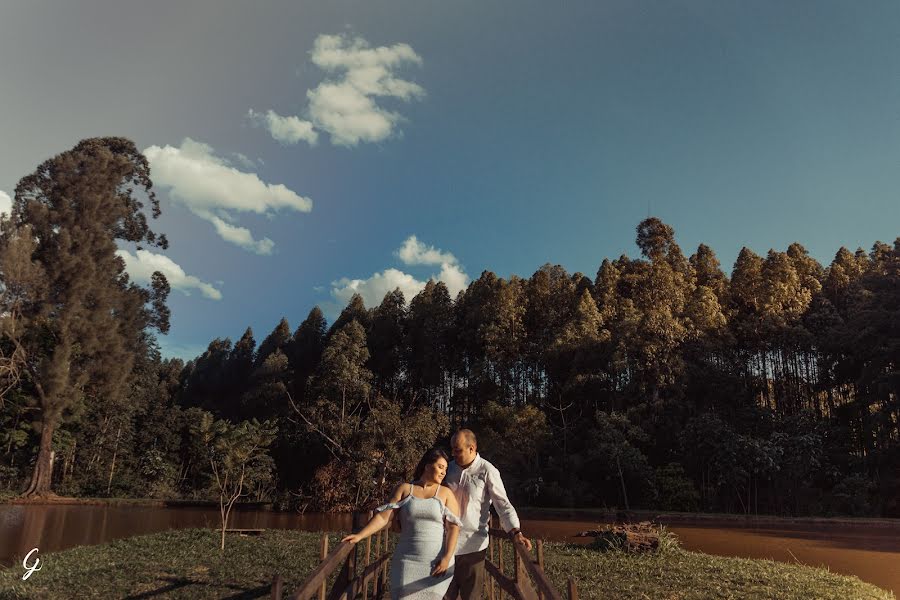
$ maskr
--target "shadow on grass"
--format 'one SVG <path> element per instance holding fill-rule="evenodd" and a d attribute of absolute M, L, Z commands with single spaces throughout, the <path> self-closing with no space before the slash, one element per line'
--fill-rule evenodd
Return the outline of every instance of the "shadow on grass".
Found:
<path fill-rule="evenodd" d="M 128 596 L 124 600 L 141 600 L 158 597 L 163 597 L 167 594 L 186 587 L 191 586 L 226 588 L 237 590 L 237 593 L 227 596 L 222 596 L 220 600 L 249 600 L 257 598 L 261 598 L 269 595 L 271 591 L 271 585 L 267 584 L 251 589 L 245 589 L 238 585 L 221 583 L 219 584 L 213 584 L 205 582 L 199 582 L 183 578 L 163 578 L 163 581 L 168 581 L 170 585 L 166 585 L 157 589 Z"/>

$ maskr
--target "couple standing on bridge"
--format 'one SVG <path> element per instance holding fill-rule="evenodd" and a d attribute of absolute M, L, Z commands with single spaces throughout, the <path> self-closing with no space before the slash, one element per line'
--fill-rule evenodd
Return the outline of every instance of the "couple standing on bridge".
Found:
<path fill-rule="evenodd" d="M 493 503 L 503 528 L 531 550 L 531 543 L 520 531 L 517 513 L 508 498 L 497 468 L 477 453 L 477 438 L 471 430 L 461 429 L 450 439 L 454 460 L 452 464 L 443 450 L 436 448 L 425 453 L 415 471 L 414 482 L 399 484 L 388 503 L 377 508 L 374 516 L 360 532 L 346 537 L 342 541 L 359 542 L 385 527 L 395 511 L 399 513 L 401 534 L 391 562 L 390 588 L 392 600 L 455 600 L 458 595 L 464 600 L 477 600 L 481 598 L 485 571 L 485 559 L 489 535 L 490 508 Z"/>

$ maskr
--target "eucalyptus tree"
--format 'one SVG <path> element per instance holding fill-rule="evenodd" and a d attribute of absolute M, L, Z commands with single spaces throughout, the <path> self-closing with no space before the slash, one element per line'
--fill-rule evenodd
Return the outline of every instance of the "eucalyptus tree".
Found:
<path fill-rule="evenodd" d="M 451 352 L 455 340 L 451 337 L 453 329 L 453 305 L 446 284 L 429 280 L 421 291 L 412 298 L 407 311 L 402 360 L 406 370 L 408 390 L 405 395 L 408 404 L 422 404 L 435 406 L 445 411 L 450 409 L 449 383 L 452 371 Z"/>
<path fill-rule="evenodd" d="M 260 344 L 255 356 L 254 366 L 259 367 L 265 362 L 267 358 L 277 350 L 285 354 L 288 352 L 287 346 L 289 345 L 292 335 L 289 324 L 286 318 L 282 318 L 273 330 Z"/>
<path fill-rule="evenodd" d="M 319 364 L 326 343 L 327 325 L 324 315 L 319 307 L 315 306 L 293 334 L 288 357 L 290 361 L 290 366 L 294 374 L 294 379 L 292 387 L 294 400 L 301 406 L 305 404 L 309 383 Z"/>
<path fill-rule="evenodd" d="M 375 379 L 375 387 L 378 392 L 392 398 L 397 398 L 401 379 L 404 370 L 403 361 L 404 357 L 403 346 L 405 335 L 407 313 L 404 294 L 398 288 L 385 295 L 380 305 L 374 309 L 370 328 L 367 337 L 370 359 L 369 365 Z"/>
<path fill-rule="evenodd" d="M 352 321 L 356 321 L 363 327 L 364 331 L 368 330 L 371 322 L 371 312 L 366 307 L 363 299 L 360 294 L 354 293 L 351 298 L 338 317 L 328 330 L 328 336 L 329 338 Z"/>

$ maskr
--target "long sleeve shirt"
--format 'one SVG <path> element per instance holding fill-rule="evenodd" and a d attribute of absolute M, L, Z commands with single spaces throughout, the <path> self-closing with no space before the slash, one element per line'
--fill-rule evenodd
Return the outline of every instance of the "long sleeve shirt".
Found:
<path fill-rule="evenodd" d="M 499 516 L 502 528 L 506 531 L 519 528 L 520 524 L 518 516 L 508 497 L 498 469 L 488 461 L 477 454 L 474 460 L 467 468 L 462 468 L 453 461 L 448 467 L 445 483 L 455 494 L 460 507 L 461 526 L 456 551 L 457 555 L 477 552 L 488 548 L 490 509 L 492 503 Z"/>

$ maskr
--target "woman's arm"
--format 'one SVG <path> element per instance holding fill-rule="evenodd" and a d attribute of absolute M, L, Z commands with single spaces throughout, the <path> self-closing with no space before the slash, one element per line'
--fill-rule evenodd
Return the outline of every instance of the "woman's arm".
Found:
<path fill-rule="evenodd" d="M 449 563 L 455 553 L 460 530 L 459 526 L 446 520 L 445 525 L 447 534 L 446 543 L 446 550 L 438 563 L 431 572 L 432 576 L 440 576 L 444 574 L 449 567 Z M 445 501 L 447 510 L 451 512 L 455 516 L 459 517 L 459 505 L 455 495 L 449 488 L 441 488 L 442 497 Z"/>
<path fill-rule="evenodd" d="M 361 531 L 357 533 L 349 535 L 342 539 L 341 542 L 348 541 L 354 544 L 365 539 L 385 527 L 388 523 L 394 510 L 392 508 L 381 511 L 375 514 Z M 403 492 L 406 487 L 405 483 L 397 486 L 388 503 L 396 503 L 401 501 L 403 497 Z"/>

